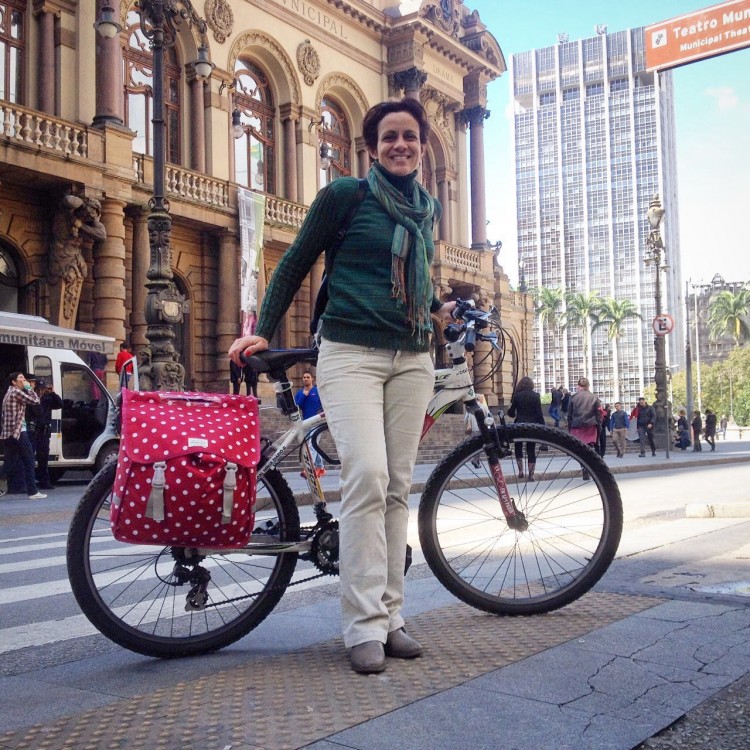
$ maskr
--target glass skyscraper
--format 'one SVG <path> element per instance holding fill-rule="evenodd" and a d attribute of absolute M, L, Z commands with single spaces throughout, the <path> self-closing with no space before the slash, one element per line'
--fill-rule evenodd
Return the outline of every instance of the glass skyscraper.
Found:
<path fill-rule="evenodd" d="M 660 312 L 671 313 L 678 325 L 667 339 L 667 363 L 674 366 L 684 360 L 681 294 L 672 77 L 670 72 L 645 72 L 643 28 L 569 41 L 562 35 L 557 45 L 513 55 L 512 66 L 519 258 L 528 287 L 546 288 L 632 301 L 642 316 L 625 321 L 621 336 L 609 341 L 606 327 L 570 325 L 554 327 L 537 320 L 535 335 L 535 381 L 543 393 L 555 382 L 572 387 L 580 376 L 589 375 L 593 391 L 604 401 L 632 403 L 654 379 L 654 335 L 651 321 Z M 652 197 L 658 193 L 666 211 L 661 228 L 666 251 L 662 255 L 661 310 L 655 310 L 656 268 L 647 264 L 647 238 L 650 227 L 646 215 Z"/>

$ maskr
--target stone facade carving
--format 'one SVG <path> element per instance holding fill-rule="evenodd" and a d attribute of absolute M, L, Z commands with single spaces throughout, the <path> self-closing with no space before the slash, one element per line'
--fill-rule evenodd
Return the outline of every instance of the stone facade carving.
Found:
<path fill-rule="evenodd" d="M 364 114 L 370 107 L 364 94 L 357 84 L 351 79 L 339 73 L 331 73 L 323 78 L 319 84 L 315 108 L 316 112 L 320 112 L 322 105 L 322 99 L 332 88 L 340 88 L 346 90 L 353 98 L 356 102 L 360 112 Z"/>
<path fill-rule="evenodd" d="M 233 28 L 234 17 L 230 6 L 227 0 L 206 0 L 204 10 L 207 23 L 218 43 L 223 44 L 231 33 Z"/>
<path fill-rule="evenodd" d="M 405 91 L 422 89 L 427 80 L 427 74 L 415 67 L 414 67 L 393 74 L 393 81 L 396 87 Z"/>
<path fill-rule="evenodd" d="M 237 38 L 232 45 L 228 60 L 227 68 L 230 72 L 235 70 L 236 62 L 244 49 L 255 46 L 267 50 L 282 70 L 289 89 L 291 103 L 295 105 L 302 105 L 301 92 L 296 73 L 291 60 L 285 51 L 275 41 L 264 34 L 256 32 L 249 32 Z"/>
<path fill-rule="evenodd" d="M 320 71 L 320 57 L 308 38 L 297 47 L 297 59 L 298 67 L 304 78 L 306 85 L 312 86 L 319 75 Z"/>
<path fill-rule="evenodd" d="M 449 34 L 455 38 L 458 38 L 460 26 L 460 15 L 458 6 L 463 4 L 461 0 L 439 0 L 425 5 L 421 12 L 422 16 L 443 31 Z"/>
<path fill-rule="evenodd" d="M 101 205 L 98 199 L 75 196 L 69 194 L 62 199 L 53 219 L 53 240 L 48 262 L 47 279 L 52 288 L 50 303 L 55 324 L 74 329 L 77 310 L 83 282 L 87 275 L 88 269 L 83 253 L 84 242 L 92 243 L 106 239 L 106 231 L 101 221 Z"/>

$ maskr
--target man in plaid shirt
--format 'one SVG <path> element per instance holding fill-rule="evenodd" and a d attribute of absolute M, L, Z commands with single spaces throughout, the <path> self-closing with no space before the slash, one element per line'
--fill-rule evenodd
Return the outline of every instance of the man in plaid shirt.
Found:
<path fill-rule="evenodd" d="M 27 381 L 23 373 L 17 371 L 10 374 L 11 383 L 2 402 L 2 419 L 0 423 L 0 439 L 4 441 L 5 459 L 4 472 L 6 467 L 11 467 L 11 471 L 15 471 L 17 466 L 22 468 L 29 499 L 43 499 L 48 496 L 39 492 L 35 477 L 35 464 L 34 451 L 26 427 L 25 416 L 26 406 L 30 404 L 39 404 L 39 398 Z M 5 494 L 5 490 L 0 490 L 0 495 Z"/>

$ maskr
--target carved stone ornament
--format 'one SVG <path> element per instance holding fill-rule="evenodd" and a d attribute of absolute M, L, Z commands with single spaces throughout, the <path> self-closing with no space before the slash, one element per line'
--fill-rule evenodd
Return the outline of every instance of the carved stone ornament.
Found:
<path fill-rule="evenodd" d="M 304 78 L 306 85 L 312 86 L 319 75 L 320 71 L 320 57 L 308 38 L 297 47 L 297 61 L 298 67 Z"/>
<path fill-rule="evenodd" d="M 223 44 L 231 33 L 233 26 L 233 14 L 230 6 L 228 0 L 206 0 L 204 10 L 207 23 L 211 29 L 217 42 Z"/>
<path fill-rule="evenodd" d="M 458 34 L 460 26 L 460 15 L 457 7 L 460 3 L 460 0 L 437 0 L 427 5 L 423 11 L 424 17 L 440 29 L 458 39 Z"/>

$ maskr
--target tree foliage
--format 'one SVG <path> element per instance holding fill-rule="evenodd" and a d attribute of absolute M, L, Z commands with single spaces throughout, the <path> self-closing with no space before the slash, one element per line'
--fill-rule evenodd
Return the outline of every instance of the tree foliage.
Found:
<path fill-rule="evenodd" d="M 728 290 L 720 291 L 709 303 L 709 316 L 708 321 L 710 336 L 713 340 L 720 338 L 725 334 L 731 335 L 735 343 L 735 348 L 739 347 L 741 341 L 746 341 L 750 336 L 750 328 L 746 320 L 750 309 L 750 289 L 744 288 L 735 292 Z"/>

